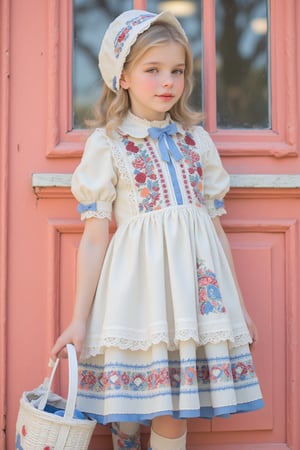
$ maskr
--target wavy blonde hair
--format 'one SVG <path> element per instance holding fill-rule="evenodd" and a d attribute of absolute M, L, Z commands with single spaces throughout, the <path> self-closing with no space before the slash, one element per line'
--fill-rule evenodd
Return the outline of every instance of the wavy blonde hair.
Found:
<path fill-rule="evenodd" d="M 183 48 L 185 52 L 185 67 L 184 76 L 185 80 L 183 93 L 179 100 L 169 111 L 171 118 L 185 126 L 197 125 L 203 118 L 203 113 L 194 111 L 188 106 L 188 100 L 191 94 L 193 87 L 192 75 L 193 73 L 193 60 L 191 51 L 188 43 L 185 38 L 174 26 L 157 21 L 138 37 L 127 58 L 124 66 L 128 71 L 150 48 L 162 46 L 171 41 L 180 44 Z M 120 88 L 117 92 L 113 92 L 108 86 L 104 84 L 102 92 L 95 108 L 95 120 L 89 122 L 89 125 L 95 127 L 105 127 L 107 134 L 110 135 L 122 122 L 130 108 L 130 99 L 127 90 Z"/>

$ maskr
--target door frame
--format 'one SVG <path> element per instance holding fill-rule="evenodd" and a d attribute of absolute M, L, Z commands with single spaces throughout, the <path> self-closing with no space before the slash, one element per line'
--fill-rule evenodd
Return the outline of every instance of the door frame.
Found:
<path fill-rule="evenodd" d="M 7 270 L 8 248 L 8 171 L 8 161 L 9 99 L 10 55 L 10 5 L 9 0 L 3 0 L 0 3 L 0 16 L 2 19 L 0 25 L 0 40 L 2 43 L 0 58 L 0 131 L 0 269 L 0 362 L 0 424 L 1 428 L 0 447 L 6 449 L 6 414 L 7 394 L 6 383 L 7 373 L 6 369 L 7 353 L 6 331 L 7 317 L 7 286 L 8 274 Z"/>

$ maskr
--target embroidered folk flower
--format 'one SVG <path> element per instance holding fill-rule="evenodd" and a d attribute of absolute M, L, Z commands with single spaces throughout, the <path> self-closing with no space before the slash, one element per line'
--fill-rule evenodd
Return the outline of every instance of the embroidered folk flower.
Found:
<path fill-rule="evenodd" d="M 215 274 L 206 267 L 203 261 L 198 261 L 197 264 L 198 291 L 199 297 L 200 314 L 205 315 L 212 313 L 225 313 L 226 309 L 223 302 L 218 284 Z"/>
<path fill-rule="evenodd" d="M 147 212 L 160 209 L 161 207 L 161 199 L 159 181 L 156 171 L 156 167 L 147 148 L 142 143 L 140 146 L 124 137 L 124 142 L 127 154 L 130 158 L 133 169 L 133 174 L 139 197 L 139 208 L 140 212 Z"/>
<path fill-rule="evenodd" d="M 188 133 L 187 132 L 184 138 L 185 141 L 187 145 L 192 145 L 192 146 L 196 145 L 196 144 L 194 140 L 190 134 Z"/>

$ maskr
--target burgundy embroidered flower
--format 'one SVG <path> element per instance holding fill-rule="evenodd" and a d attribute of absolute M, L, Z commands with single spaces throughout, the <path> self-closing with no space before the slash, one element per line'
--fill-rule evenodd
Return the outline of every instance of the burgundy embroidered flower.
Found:
<path fill-rule="evenodd" d="M 146 179 L 146 175 L 144 173 L 140 172 L 135 176 L 135 180 L 139 183 L 145 183 Z"/>
<path fill-rule="evenodd" d="M 129 141 L 126 146 L 127 151 L 135 153 L 138 153 L 139 149 L 138 146 L 137 146 L 133 143 L 135 142 Z"/>
<path fill-rule="evenodd" d="M 26 428 L 25 424 L 24 426 L 23 424 L 21 432 L 23 434 L 21 435 L 25 437 L 27 433 Z"/>
<path fill-rule="evenodd" d="M 186 134 L 184 139 L 185 139 L 186 144 L 191 145 L 193 145 L 193 147 L 196 143 L 195 142 L 190 135 Z"/>

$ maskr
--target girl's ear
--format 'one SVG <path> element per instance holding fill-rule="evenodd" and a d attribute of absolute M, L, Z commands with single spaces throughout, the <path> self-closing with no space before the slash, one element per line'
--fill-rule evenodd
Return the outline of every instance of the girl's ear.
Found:
<path fill-rule="evenodd" d="M 127 80 L 126 74 L 123 71 L 120 78 L 120 85 L 123 89 L 127 90 L 129 88 L 129 84 Z"/>

